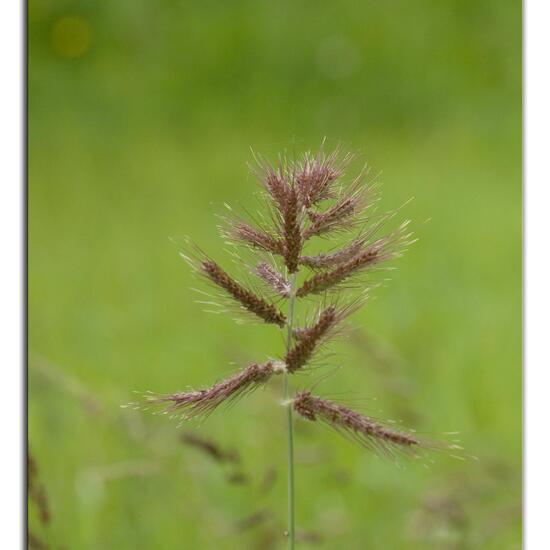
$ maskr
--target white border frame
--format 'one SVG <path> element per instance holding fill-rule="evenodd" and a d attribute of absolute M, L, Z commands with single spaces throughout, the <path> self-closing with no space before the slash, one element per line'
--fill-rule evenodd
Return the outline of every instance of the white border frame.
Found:
<path fill-rule="evenodd" d="M 0 74 L 2 78 L 0 109 L 0 143 L 2 176 L 0 186 L 0 257 L 2 261 L 0 291 L 1 376 L 2 396 L 0 400 L 0 430 L 2 445 L 0 472 L 0 485 L 1 489 L 0 514 L 2 521 L 2 547 L 7 548 L 23 547 L 26 530 L 26 502 L 23 498 L 26 493 L 26 372 L 24 361 L 26 354 L 26 327 L 25 323 L 26 295 L 26 214 L 26 154 L 26 117 L 26 7 L 24 2 L 2 2 L 0 13 Z"/>
<path fill-rule="evenodd" d="M 550 232 L 550 73 L 548 68 L 550 4 L 547 0 L 529 0 L 525 5 L 524 19 L 525 105 L 525 161 L 524 238 L 525 278 L 524 282 L 525 310 L 525 408 L 525 547 L 530 550 L 550 548 L 550 533 L 546 511 L 550 486 L 546 404 L 550 401 L 550 328 L 547 319 L 550 314 L 549 286 L 550 282 L 550 248 L 547 237 Z M 26 388 L 24 367 L 26 340 L 25 314 L 26 280 L 25 268 L 26 248 L 25 144 L 26 24 L 25 4 L 16 2 L 3 2 L 0 14 L 0 72 L 2 79 L 0 110 L 0 141 L 2 180 L 0 187 L 0 246 L 2 262 L 0 292 L 0 333 L 2 337 L 2 394 L 0 416 L 3 448 L 0 471 L 2 534 L 3 548 L 23 547 L 26 514 L 25 487 L 24 483 L 26 436 Z"/>
<path fill-rule="evenodd" d="M 549 289 L 550 281 L 550 246 L 548 238 L 550 231 L 550 74 L 548 67 L 548 55 L 550 51 L 550 2 L 543 0 L 529 0 L 524 7 L 524 206 L 524 378 L 524 530 L 524 547 L 530 550 L 550 548 L 550 534 L 548 514 L 548 501 L 550 490 L 549 440 L 547 431 L 550 397 L 550 330 L 548 319 L 550 312 Z"/>

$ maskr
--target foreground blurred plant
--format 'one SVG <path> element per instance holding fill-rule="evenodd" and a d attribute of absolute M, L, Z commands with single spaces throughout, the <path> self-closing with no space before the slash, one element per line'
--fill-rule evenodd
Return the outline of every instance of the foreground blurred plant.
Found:
<path fill-rule="evenodd" d="M 224 237 L 251 250 L 257 258 L 249 270 L 263 283 L 264 292 L 238 281 L 197 247 L 182 255 L 196 271 L 220 291 L 220 297 L 235 310 L 274 325 L 286 332 L 286 350 L 282 357 L 251 364 L 228 378 L 204 389 L 161 395 L 150 393 L 145 396 L 147 404 L 165 404 L 164 412 L 172 412 L 186 419 L 208 414 L 220 405 L 236 399 L 267 383 L 273 376 L 282 375 L 288 437 L 288 537 L 290 549 L 295 545 L 293 411 L 308 421 L 324 423 L 380 454 L 393 457 L 402 452 L 418 457 L 421 449 L 452 449 L 458 446 L 421 439 L 411 431 L 398 430 L 380 421 L 303 390 L 296 393 L 290 391 L 289 378 L 308 367 L 327 341 L 339 333 L 344 319 L 364 304 L 371 282 L 367 277 L 378 265 L 398 256 L 411 241 L 406 222 L 387 234 L 377 235 L 389 215 L 375 217 L 373 213 L 376 196 L 371 185 L 365 183 L 365 169 L 347 185 L 341 183 L 351 155 L 342 156 L 336 151 L 327 155 L 321 152 L 315 156 L 307 153 L 297 162 L 281 159 L 275 167 L 258 157 L 255 172 L 262 185 L 267 214 L 261 222 L 250 223 L 232 214 L 225 222 L 222 229 Z M 348 244 L 328 252 L 306 255 L 303 250 L 313 238 L 331 236 L 338 233 L 352 234 Z M 298 299 L 319 297 L 308 323 L 296 327 L 295 304 Z M 297 275 L 303 267 L 308 274 L 298 279 Z M 282 311 L 278 303 L 287 301 L 286 311 Z"/>

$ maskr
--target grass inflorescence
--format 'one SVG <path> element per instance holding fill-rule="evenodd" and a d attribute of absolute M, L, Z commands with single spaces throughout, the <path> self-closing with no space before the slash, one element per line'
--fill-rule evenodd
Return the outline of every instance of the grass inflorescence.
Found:
<path fill-rule="evenodd" d="M 366 181 L 368 171 L 364 169 L 346 185 L 346 171 L 353 156 L 335 151 L 327 155 L 322 149 L 318 154 L 305 153 L 298 161 L 281 157 L 275 166 L 258 156 L 253 170 L 260 182 L 266 215 L 262 220 L 247 220 L 234 215 L 226 219 L 221 233 L 230 243 L 244 247 L 255 259 L 248 267 L 247 274 L 257 278 L 257 284 L 237 279 L 194 245 L 183 256 L 198 274 L 209 282 L 218 292 L 208 304 L 231 304 L 224 311 L 236 311 L 279 328 L 286 336 L 286 349 L 279 359 L 263 359 L 206 388 L 163 395 L 148 393 L 145 398 L 146 404 L 160 406 L 162 412 L 174 414 L 184 419 L 206 416 L 220 406 L 243 396 L 266 384 L 273 376 L 283 374 L 284 382 L 283 404 L 287 407 L 289 484 L 289 546 L 293 549 L 296 536 L 294 524 L 294 508 L 293 411 L 309 422 L 321 422 L 378 454 L 394 458 L 399 455 L 419 456 L 421 450 L 456 450 L 458 445 L 425 440 L 412 431 L 402 430 L 336 402 L 314 395 L 306 388 L 292 394 L 289 382 L 291 375 L 311 369 L 314 358 L 321 348 L 342 329 L 342 321 L 365 303 L 367 292 L 375 283 L 372 274 L 383 264 L 400 256 L 412 240 L 407 221 L 382 234 L 385 223 L 394 215 L 376 213 L 377 192 L 375 185 Z M 335 235 L 347 237 L 347 242 L 324 252 L 308 253 L 309 242 L 318 238 L 326 239 Z M 304 299 L 313 310 L 304 326 L 297 326 L 294 313 L 297 300 Z M 283 301 L 287 302 L 287 308 L 280 307 Z"/>

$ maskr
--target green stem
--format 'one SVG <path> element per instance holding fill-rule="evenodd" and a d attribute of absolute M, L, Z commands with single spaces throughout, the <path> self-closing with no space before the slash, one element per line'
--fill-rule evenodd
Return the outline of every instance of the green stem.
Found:
<path fill-rule="evenodd" d="M 284 400 L 286 408 L 288 445 L 288 533 L 289 549 L 293 550 L 295 546 L 295 510 L 294 467 L 294 447 L 293 424 L 293 410 L 290 401 L 288 373 L 285 370 L 283 383 L 284 389 Z M 296 274 L 293 274 L 290 279 L 291 290 L 288 305 L 286 349 L 288 353 L 292 344 L 294 312 Z"/>

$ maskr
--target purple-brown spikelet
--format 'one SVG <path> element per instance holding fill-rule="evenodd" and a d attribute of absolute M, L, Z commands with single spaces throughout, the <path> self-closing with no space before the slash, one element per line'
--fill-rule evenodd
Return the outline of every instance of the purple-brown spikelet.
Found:
<path fill-rule="evenodd" d="M 365 446 L 375 450 L 382 451 L 387 454 L 390 447 L 395 446 L 405 449 L 417 447 L 421 444 L 421 440 L 411 433 L 396 430 L 371 417 L 360 414 L 347 407 L 311 394 L 307 391 L 300 391 L 293 400 L 294 410 L 304 418 L 311 421 L 321 420 L 333 428 L 348 434 Z"/>
<path fill-rule="evenodd" d="M 293 335 L 296 341 L 300 341 L 309 338 L 314 337 L 318 332 L 318 325 L 322 321 L 324 314 L 329 314 L 332 322 L 329 328 L 319 340 L 317 348 L 322 344 L 339 336 L 344 330 L 343 321 L 349 316 L 359 309 L 366 302 L 368 295 L 366 292 L 344 305 L 338 303 L 337 299 L 323 309 L 318 310 L 315 315 L 313 320 L 306 322 L 305 326 L 301 327 L 297 327 L 293 329 Z"/>
<path fill-rule="evenodd" d="M 337 266 L 347 261 L 357 255 L 361 251 L 365 243 L 365 238 L 357 238 L 349 244 L 340 249 L 330 253 L 322 253 L 312 256 L 300 256 L 299 261 L 300 264 L 313 269 L 324 269 Z"/>
<path fill-rule="evenodd" d="M 308 216 L 311 224 L 304 230 L 304 241 L 314 236 L 319 236 L 336 229 L 344 229 L 353 227 L 355 221 L 353 217 L 359 211 L 360 205 L 361 195 L 351 195 L 343 198 L 337 203 L 326 211 L 319 213 L 308 210 Z"/>
<path fill-rule="evenodd" d="M 284 210 L 289 191 L 289 187 L 282 174 L 281 170 L 277 171 L 270 168 L 267 171 L 265 175 L 264 184 L 266 189 L 273 199 L 277 207 L 280 211 Z"/>
<path fill-rule="evenodd" d="M 283 255 L 285 250 L 285 245 L 284 241 L 273 236 L 261 229 L 256 228 L 244 222 L 237 222 L 234 226 L 230 227 L 226 233 L 229 238 L 238 241 L 242 241 L 252 248 L 269 252 L 274 254 Z"/>
<path fill-rule="evenodd" d="M 320 272 L 305 280 L 301 287 L 296 292 L 296 297 L 302 297 L 312 294 L 318 294 L 330 290 L 351 277 L 375 265 L 394 257 L 398 252 L 390 247 L 391 242 L 386 238 L 382 238 L 361 250 L 353 256 L 330 270 Z M 320 258 L 322 262 L 326 258 Z"/>
<path fill-rule="evenodd" d="M 256 275 L 262 279 L 274 292 L 283 297 L 288 297 L 291 289 L 289 282 L 274 268 L 266 262 L 259 262 L 254 271 Z"/>
<path fill-rule="evenodd" d="M 300 203 L 296 187 L 292 186 L 288 190 L 284 207 L 282 211 L 284 244 L 284 259 L 288 272 L 291 274 L 296 272 L 298 267 L 298 260 L 302 246 L 302 239 L 299 216 L 300 214 Z"/>
<path fill-rule="evenodd" d="M 297 182 L 299 189 L 302 202 L 307 209 L 317 203 L 332 197 L 332 193 L 329 185 L 338 178 L 338 173 L 329 167 L 323 166 L 306 165 L 302 171 L 297 174 Z"/>
<path fill-rule="evenodd" d="M 286 202 L 288 189 L 289 187 L 284 175 L 284 171 L 282 165 L 276 170 L 267 160 L 256 154 L 255 156 L 256 166 L 251 166 L 251 169 L 273 202 L 275 207 L 280 211 L 283 210 Z"/>
<path fill-rule="evenodd" d="M 298 391 L 292 402 L 294 410 L 305 419 L 311 421 L 319 421 L 327 425 L 342 435 L 346 436 L 379 455 L 394 459 L 403 454 L 416 458 L 423 458 L 426 451 L 443 453 L 460 460 L 467 458 L 477 459 L 470 455 L 466 455 L 456 439 L 448 440 L 442 439 L 434 440 L 418 435 L 414 430 L 396 429 L 387 422 L 359 413 L 344 405 L 313 395 L 310 391 Z M 448 432 L 446 436 L 457 435 Z"/>
<path fill-rule="evenodd" d="M 343 173 L 343 167 L 350 159 L 349 155 L 344 158 L 339 164 L 338 162 L 338 150 L 326 156 L 322 151 L 314 157 L 309 153 L 306 153 L 301 164 L 296 172 L 296 181 L 302 203 L 308 209 L 312 206 L 324 200 L 331 199 L 334 195 L 332 185 Z"/>
<path fill-rule="evenodd" d="M 254 314 L 268 323 L 272 323 L 282 327 L 285 325 L 286 319 L 285 315 L 278 310 L 274 305 L 244 287 L 230 276 L 215 262 L 211 260 L 203 260 L 200 265 L 201 271 L 215 284 L 224 290 L 246 310 Z"/>
<path fill-rule="evenodd" d="M 146 403 L 153 405 L 166 405 L 164 412 L 169 413 L 181 411 L 183 417 L 189 418 L 208 414 L 221 404 L 233 400 L 250 392 L 267 382 L 272 375 L 283 371 L 282 365 L 274 361 L 269 361 L 263 364 L 252 364 L 226 379 L 208 388 L 192 391 L 163 395 L 150 394 L 146 396 Z"/>
<path fill-rule="evenodd" d="M 302 368 L 310 359 L 319 346 L 326 338 L 342 317 L 338 314 L 338 310 L 334 305 L 330 305 L 320 313 L 317 322 L 313 325 L 299 332 L 299 337 L 296 343 L 286 354 L 285 361 L 288 372 L 292 373 Z"/>

